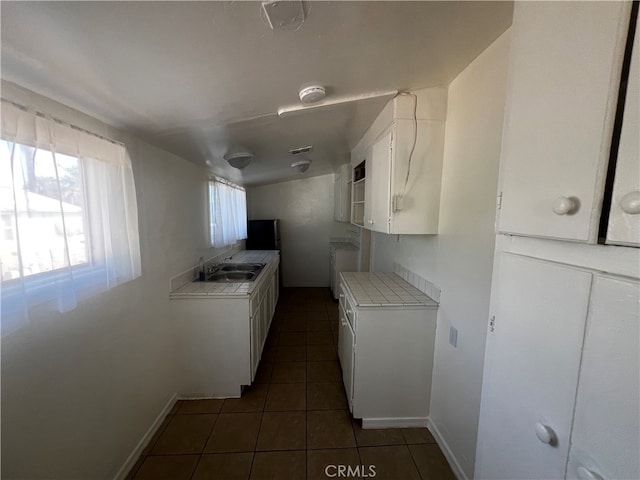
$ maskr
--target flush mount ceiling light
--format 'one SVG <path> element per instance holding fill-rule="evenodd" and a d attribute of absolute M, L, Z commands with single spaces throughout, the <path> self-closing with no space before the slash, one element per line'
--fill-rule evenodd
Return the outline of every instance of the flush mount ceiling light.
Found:
<path fill-rule="evenodd" d="M 313 103 L 317 102 L 321 100 L 325 97 L 325 87 L 317 85 L 314 85 L 301 89 L 299 93 L 299 97 L 302 103 Z"/>
<path fill-rule="evenodd" d="M 237 169 L 242 169 L 246 167 L 251 161 L 254 156 L 251 152 L 245 151 L 238 152 L 230 153 L 225 154 L 223 158 L 233 167 Z"/>
<path fill-rule="evenodd" d="M 305 173 L 309 169 L 311 162 L 311 160 L 307 159 L 303 159 L 292 163 L 290 167 L 297 169 L 300 174 Z"/>

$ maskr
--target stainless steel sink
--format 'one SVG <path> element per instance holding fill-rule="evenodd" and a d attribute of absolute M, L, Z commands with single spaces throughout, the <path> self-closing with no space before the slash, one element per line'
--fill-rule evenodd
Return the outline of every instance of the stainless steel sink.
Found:
<path fill-rule="evenodd" d="M 224 282 L 228 283 L 235 282 L 245 282 L 254 281 L 265 266 L 267 264 L 261 263 L 237 263 L 233 264 L 229 263 L 225 263 L 217 266 L 213 272 L 207 274 L 204 280 L 198 280 L 196 281 L 215 282 Z"/>
<path fill-rule="evenodd" d="M 207 277 L 205 281 L 212 282 L 232 282 L 253 281 L 257 276 L 255 272 L 228 271 L 226 272 L 218 272 L 211 274 Z"/>
<path fill-rule="evenodd" d="M 255 263 L 243 263 L 241 264 L 224 264 L 216 270 L 219 271 L 226 271 L 224 272 L 233 271 L 258 272 L 264 268 L 265 264 Z"/>

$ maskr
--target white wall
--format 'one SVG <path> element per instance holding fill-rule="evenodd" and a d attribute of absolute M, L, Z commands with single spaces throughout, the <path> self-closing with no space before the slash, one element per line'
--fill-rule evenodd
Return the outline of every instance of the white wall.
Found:
<path fill-rule="evenodd" d="M 75 310 L 64 314 L 50 314 L 35 318 L 27 325 L 2 339 L 2 479 L 66 478 L 112 479 L 157 417 L 176 393 L 177 375 L 173 341 L 169 328 L 169 278 L 196 264 L 200 255 L 213 256 L 215 252 L 206 245 L 207 172 L 195 165 L 149 145 L 73 110 L 8 83 L 2 83 L 2 96 L 47 112 L 90 130 L 124 142 L 131 154 L 137 194 L 142 261 L 142 277 L 81 303 Z"/>
<path fill-rule="evenodd" d="M 374 269 L 380 271 L 392 271 L 394 263 L 399 263 L 431 281 L 442 289 L 438 317 L 430 413 L 431 420 L 464 474 L 470 479 L 473 475 L 485 343 L 491 285 L 492 265 L 495 241 L 494 226 L 496 197 L 506 83 L 509 32 L 498 39 L 461 73 L 449 86 L 448 111 L 446 126 L 439 232 L 438 236 L 404 236 L 400 237 L 376 234 L 374 238 Z M 458 329 L 457 349 L 448 344 L 450 325 Z"/>
<path fill-rule="evenodd" d="M 251 188 L 248 189 L 248 215 L 250 219 L 264 219 L 277 218 L 281 220 L 281 256 L 284 287 L 329 287 L 329 242 L 331 237 L 347 237 L 349 224 L 333 221 L 333 193 L 334 175 L 331 174 Z"/>

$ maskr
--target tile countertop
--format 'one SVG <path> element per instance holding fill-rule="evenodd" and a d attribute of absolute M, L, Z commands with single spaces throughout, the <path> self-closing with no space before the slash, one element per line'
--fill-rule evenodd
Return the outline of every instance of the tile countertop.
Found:
<path fill-rule="evenodd" d="M 260 282 L 262 276 L 269 268 L 268 264 L 277 258 L 279 252 L 274 250 L 244 250 L 233 255 L 231 259 L 223 263 L 265 263 L 267 264 L 258 277 L 254 281 L 226 283 L 228 282 L 203 282 L 191 281 L 180 287 L 174 290 L 170 294 L 170 298 L 211 297 L 226 297 L 249 296 Z"/>
<path fill-rule="evenodd" d="M 421 291 L 394 273 L 370 272 L 343 272 L 339 275 L 358 306 L 367 307 L 423 306 L 429 308 L 437 308 L 438 303 Z"/>
<path fill-rule="evenodd" d="M 331 241 L 329 245 L 337 250 L 359 250 L 359 248 L 351 243 L 342 241 Z"/>

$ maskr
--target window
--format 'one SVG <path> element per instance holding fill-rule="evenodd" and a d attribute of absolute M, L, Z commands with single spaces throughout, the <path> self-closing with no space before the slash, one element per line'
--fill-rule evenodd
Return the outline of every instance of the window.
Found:
<path fill-rule="evenodd" d="M 9 103 L 3 100 L 0 151 L 0 270 L 2 308 L 2 335 L 16 328 L 29 318 L 32 307 L 45 308 L 52 306 L 58 311 L 67 311 L 75 307 L 78 299 L 108 289 L 137 277 L 141 274 L 135 190 L 130 160 L 123 145 L 103 138 Z"/>
<path fill-rule="evenodd" d="M 209 182 L 209 196 L 210 206 L 209 210 L 210 218 L 210 233 L 211 245 L 214 247 L 220 247 L 234 244 L 236 241 L 247 238 L 247 221 L 246 192 L 243 188 L 220 179 L 215 178 Z"/>

